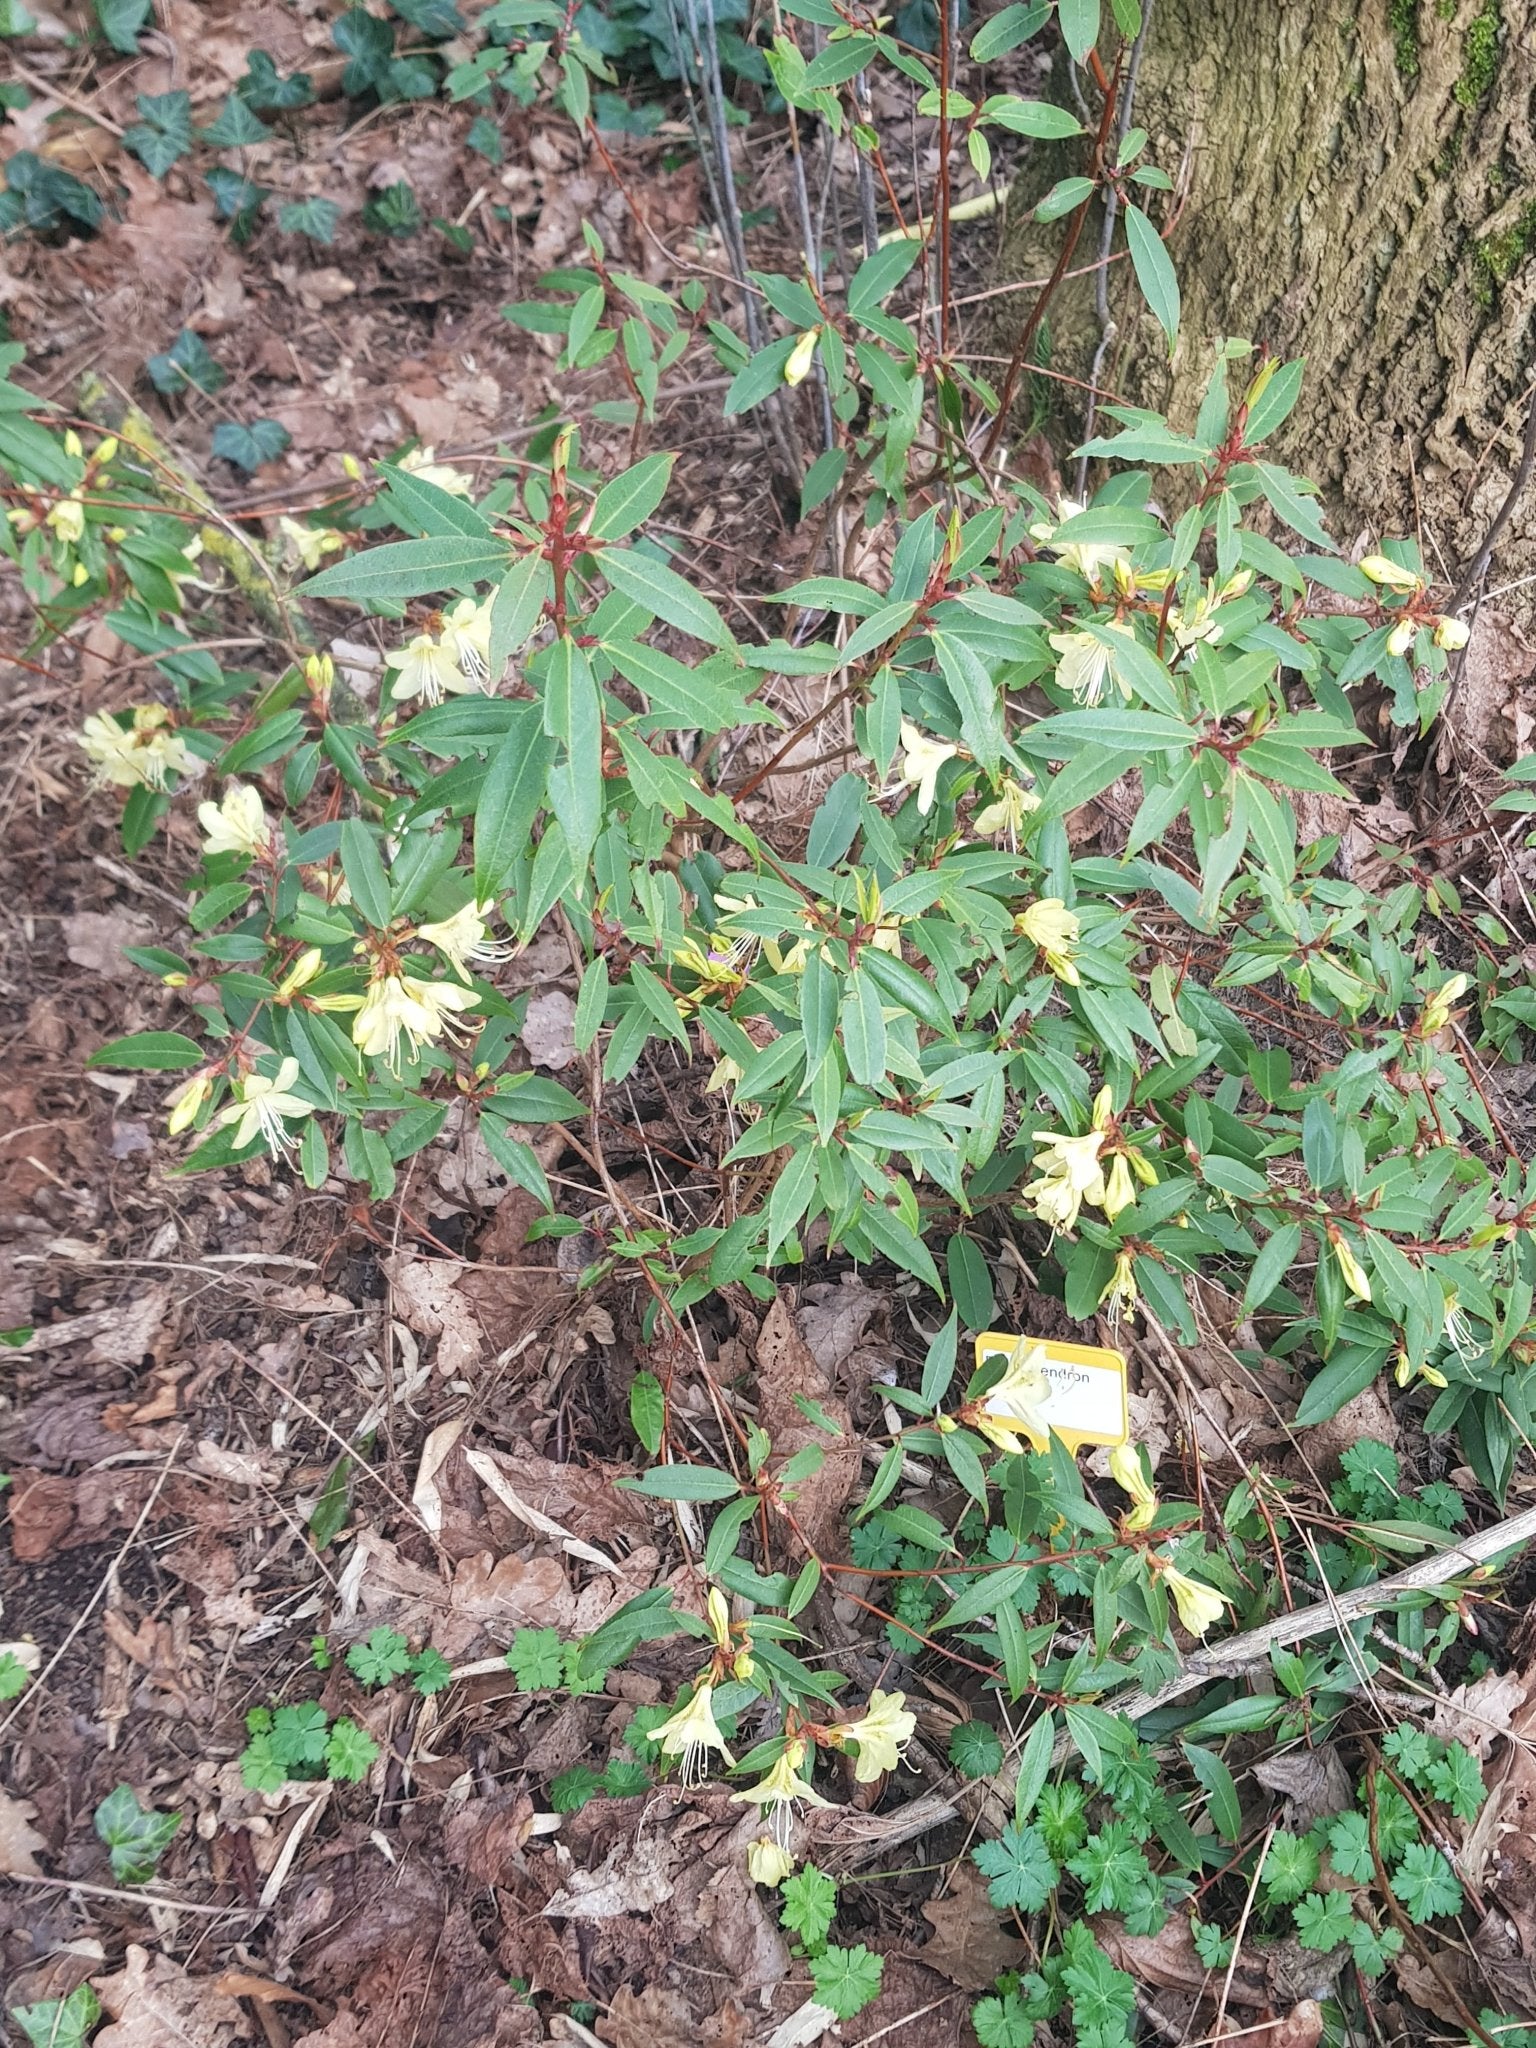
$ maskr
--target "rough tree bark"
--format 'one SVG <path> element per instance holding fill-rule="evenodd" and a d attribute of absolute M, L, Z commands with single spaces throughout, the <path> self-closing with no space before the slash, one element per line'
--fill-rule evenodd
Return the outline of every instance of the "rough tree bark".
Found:
<path fill-rule="evenodd" d="M 1190 424 L 1216 337 L 1243 336 L 1310 361 L 1305 394 L 1279 445 L 1283 456 L 1325 487 L 1345 512 L 1340 533 L 1421 530 L 1428 562 L 1453 583 L 1503 498 L 1519 457 L 1536 357 L 1536 0 L 1241 0 L 1155 0 L 1136 92 L 1133 119 L 1152 133 L 1151 158 L 1175 174 L 1188 152 L 1187 196 L 1169 244 L 1185 296 L 1180 346 L 1170 366 L 1149 318 L 1138 311 L 1123 261 L 1111 270 L 1110 306 L 1120 330 L 1105 362 L 1105 382 Z M 1083 375 L 1100 337 L 1090 282 L 1078 281 L 1050 309 L 1053 366 Z M 1497 581 L 1536 572 L 1536 487 L 1501 546 Z M 1041 275 L 1047 232 L 1017 219 L 1003 239 L 1003 277 Z M 1097 248 L 1098 224 L 1088 223 L 1078 261 Z"/>

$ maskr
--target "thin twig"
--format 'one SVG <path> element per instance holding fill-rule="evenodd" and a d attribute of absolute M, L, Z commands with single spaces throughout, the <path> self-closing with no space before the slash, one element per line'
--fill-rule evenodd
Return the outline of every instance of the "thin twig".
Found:
<path fill-rule="evenodd" d="M 1457 611 L 1468 601 L 1486 573 L 1495 549 L 1536 466 L 1536 390 L 1533 389 L 1521 457 L 1508 492 L 1481 545 L 1464 574 L 1451 601 L 1450 610 Z"/>

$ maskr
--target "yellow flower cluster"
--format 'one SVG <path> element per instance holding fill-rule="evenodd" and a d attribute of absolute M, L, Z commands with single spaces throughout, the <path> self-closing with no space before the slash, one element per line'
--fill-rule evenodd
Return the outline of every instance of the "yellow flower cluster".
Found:
<path fill-rule="evenodd" d="M 165 788 L 168 775 L 196 776 L 203 765 L 173 728 L 170 712 L 160 705 L 137 706 L 126 726 L 116 714 L 95 714 L 87 718 L 76 740 L 93 766 L 95 784 L 126 788 L 143 787 L 159 792 Z"/>
<path fill-rule="evenodd" d="M 1148 1186 L 1156 1183 L 1156 1171 L 1135 1146 L 1116 1147 L 1105 1169 L 1104 1148 L 1110 1141 L 1113 1118 L 1111 1090 L 1106 1085 L 1094 1100 L 1090 1131 L 1079 1136 L 1035 1132 L 1032 1139 L 1039 1148 L 1033 1163 L 1037 1177 L 1022 1190 L 1023 1199 L 1032 1206 L 1037 1217 L 1055 1230 L 1071 1231 L 1084 1203 L 1101 1209 L 1110 1223 L 1136 1199 L 1136 1181 Z M 1134 1282 L 1129 1303 L 1134 1306 Z"/>
<path fill-rule="evenodd" d="M 424 630 L 402 646 L 385 653 L 386 663 L 396 671 L 392 696 L 397 703 L 419 697 L 427 705 L 442 703 L 445 695 L 495 687 L 489 676 L 491 598 L 480 601 L 465 597 L 444 616 L 439 636 Z"/>

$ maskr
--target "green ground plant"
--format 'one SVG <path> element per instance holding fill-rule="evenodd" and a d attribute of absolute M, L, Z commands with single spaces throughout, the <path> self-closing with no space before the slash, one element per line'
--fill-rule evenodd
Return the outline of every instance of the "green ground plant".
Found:
<path fill-rule="evenodd" d="M 632 1601 L 582 1645 L 520 1630 L 507 1657 L 522 1690 L 589 1689 L 648 1639 L 693 1638 L 702 1660 L 671 1708 L 637 1721 L 634 1759 L 555 1782 L 553 1804 L 718 1774 L 757 1812 L 751 1872 L 778 1885 L 818 1998 L 847 2018 L 879 1991 L 879 1957 L 827 1943 L 836 1894 L 811 1866 L 794 1875 L 795 1814 L 827 1803 L 817 1759 L 845 1755 L 858 1782 L 896 1770 L 916 1727 L 901 1690 L 874 1686 L 859 1700 L 805 1637 L 823 1580 L 868 1579 L 892 1651 L 948 1656 L 1015 1734 L 956 1728 L 951 1757 L 968 1778 L 1014 1775 L 1013 1823 L 973 1852 L 999 1910 L 1027 1916 L 1063 1900 L 1038 1969 L 977 2004 L 986 2048 L 1007 2048 L 1068 2011 L 1082 2048 L 1118 2048 L 1134 2013 L 1132 1984 L 1071 1913 L 1114 1911 L 1134 1933 L 1191 1914 L 1209 1967 L 1220 1967 L 1245 1884 L 1258 1900 L 1257 1930 L 1380 1973 L 1412 1926 L 1456 1914 L 1460 1892 L 1420 1823 L 1426 1801 L 1469 1819 L 1480 1789 L 1468 1754 L 1405 1728 L 1366 1771 L 1359 1807 L 1297 1835 L 1254 1832 L 1223 1751 L 1231 1737 L 1315 1743 L 1337 1732 L 1362 1681 L 1393 1657 L 1433 1671 L 1461 1617 L 1431 1589 L 1325 1651 L 1276 1652 L 1269 1689 L 1209 1691 L 1177 1724 L 1183 1762 L 1170 1766 L 1114 1707 L 1177 1671 L 1184 1638 L 1274 1613 L 1283 1588 L 1319 1598 L 1369 1585 L 1402 1558 L 1443 1548 L 1465 1504 L 1440 1482 L 1407 1491 L 1394 1453 L 1363 1442 L 1344 1461 L 1328 1541 L 1284 1540 L 1291 1484 L 1254 1467 L 1221 1500 L 1165 1501 L 1134 1446 L 1113 1465 L 1113 1496 L 1042 1426 L 1042 1357 L 1028 1337 L 972 1372 L 959 1350 L 996 1313 L 989 1250 L 1000 1226 L 1024 1234 L 1043 1289 L 1090 1332 L 1100 1321 L 1175 1346 L 1199 1341 L 1205 1303 L 1224 1299 L 1240 1364 L 1284 1361 L 1300 1385 L 1298 1427 L 1330 1418 L 1382 1377 L 1498 1501 L 1533 1426 L 1536 1171 L 1509 1140 L 1481 1074 L 1536 1019 L 1527 973 L 1498 920 L 1406 860 L 1352 881 L 1301 823 L 1298 800 L 1345 797 L 1336 769 L 1365 744 L 1352 695 L 1380 692 L 1400 729 L 1423 734 L 1443 703 L 1463 620 L 1441 608 L 1415 547 L 1389 538 L 1358 564 L 1332 540 L 1314 491 L 1266 451 L 1296 402 L 1305 370 L 1228 339 L 1216 350 L 1189 430 L 1123 403 L 1089 442 L 1088 502 L 1051 501 L 1010 474 L 998 452 L 1034 329 L 994 390 L 950 346 L 945 307 L 913 289 L 923 244 L 900 233 L 850 267 L 846 283 L 754 272 L 755 347 L 701 281 L 672 294 L 618 266 L 590 227 L 587 258 L 508 317 L 556 336 L 573 379 L 611 364 L 628 392 L 589 415 L 641 437 L 666 381 L 704 356 L 728 371 L 733 433 L 823 404 L 823 446 L 799 479 L 803 514 L 892 524 L 890 568 L 866 580 L 818 573 L 726 613 L 660 524 L 673 458 L 657 451 L 599 474 L 574 417 L 553 412 L 485 487 L 420 450 L 380 465 L 371 487 L 245 552 L 288 629 L 277 660 L 229 669 L 200 641 L 206 521 L 168 491 L 164 462 L 132 416 L 111 432 L 0 385 L 7 542 L 47 634 L 98 613 L 153 663 L 161 694 L 88 720 L 81 746 L 134 854 L 195 801 L 201 859 L 181 949 L 135 948 L 180 1009 L 175 1025 L 104 1046 L 93 1065 L 169 1077 L 168 1124 L 190 1173 L 268 1160 L 315 1189 L 338 1174 L 383 1203 L 453 1113 L 546 1209 L 542 1234 L 589 1229 L 601 1248 L 587 1282 L 624 1275 L 645 1299 L 643 1372 L 630 1402 L 641 1471 L 628 1483 L 697 1528 L 702 1614 L 661 1590 Z M 712 1445 L 677 1427 L 678 1376 L 703 1369 L 686 1339 L 687 1312 L 720 1289 L 769 1299 L 829 1252 L 916 1282 L 930 1341 L 922 1365 L 884 1390 L 898 1420 L 853 1512 L 850 1563 L 819 1554 L 796 1510 L 841 1424 L 804 1404 L 818 1440 L 788 1452 L 722 1400 Z M 764 54 L 777 90 L 877 159 L 879 142 L 849 88 L 872 65 L 910 81 L 917 106 L 988 163 L 991 137 L 1073 142 L 1084 154 L 1037 208 L 1069 255 L 1086 213 L 1112 189 L 1138 296 L 1171 347 L 1179 295 L 1151 208 L 1169 184 L 1134 131 L 1109 146 L 1118 75 L 1100 56 L 1096 5 L 1062 4 L 1058 25 L 1105 111 L 1095 133 L 1063 106 L 984 91 L 983 61 L 1040 29 L 1046 9 L 1008 8 L 977 34 L 974 93 L 940 84 L 930 60 L 880 27 L 798 0 Z M 701 1064 L 732 1115 L 715 1167 L 745 1199 L 678 1232 L 610 1189 L 611 1221 L 562 1211 L 530 1133 L 585 1128 L 651 1049 Z M 525 1001 L 498 991 L 494 970 L 547 924 L 572 952 L 583 1093 L 525 1068 L 518 1042 Z M 363 1778 L 372 1739 L 314 1703 L 255 1709 L 242 1763 L 248 1786 Z M 578 42 L 492 41 L 463 92 L 540 90 L 589 128 L 598 67 Z M 847 713 L 847 759 L 804 831 L 787 835 L 762 792 L 805 741 Z M 351 21 L 352 91 L 411 97 L 436 62 Z M 375 703 L 314 644 L 327 617 L 355 638 L 378 620 L 386 681 Z M 379 1629 L 345 1654 L 365 1686 L 452 1675 Z M 1068 820 L 1118 790 L 1126 816 L 1118 851 L 1081 852 Z M 962 1506 L 942 1514 L 911 1482 L 914 1463 L 951 1481 Z M 787 731 L 775 679 L 800 679 L 819 707 Z M 188 347 L 155 360 L 206 391 L 208 366 Z M 147 111 L 141 152 L 164 153 L 175 109 Z M 452 8 L 396 9 L 430 43 Z M 1107 47 L 1136 33 L 1131 0 L 1102 28 Z M 722 772 L 724 741 L 755 742 L 746 771 Z M 492 7 L 480 26 L 531 23 L 536 10 Z"/>

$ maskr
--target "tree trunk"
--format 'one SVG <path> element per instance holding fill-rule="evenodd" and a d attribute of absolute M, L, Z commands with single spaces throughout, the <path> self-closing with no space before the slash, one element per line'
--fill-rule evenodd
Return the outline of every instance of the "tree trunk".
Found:
<path fill-rule="evenodd" d="M 1109 271 L 1109 307 L 1119 327 L 1101 381 L 1190 425 L 1217 338 L 1240 335 L 1309 361 L 1304 396 L 1276 445 L 1283 459 L 1324 486 L 1343 513 L 1339 534 L 1420 531 L 1430 571 L 1454 583 L 1503 498 L 1520 454 L 1536 348 L 1535 0 L 1193 0 L 1154 0 L 1132 115 L 1152 136 L 1149 158 L 1175 174 L 1188 151 L 1187 196 L 1169 243 L 1185 299 L 1180 339 L 1172 365 L 1121 261 Z M 1077 280 L 1050 307 L 1051 366 L 1085 376 L 1100 336 L 1091 280 Z M 1536 572 L 1536 486 L 1500 546 L 1497 582 Z M 1039 276 L 1048 231 L 1017 220 L 1003 242 L 1005 276 Z M 1091 220 L 1079 245 L 1079 265 L 1096 254 L 1100 222 Z"/>

